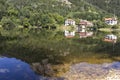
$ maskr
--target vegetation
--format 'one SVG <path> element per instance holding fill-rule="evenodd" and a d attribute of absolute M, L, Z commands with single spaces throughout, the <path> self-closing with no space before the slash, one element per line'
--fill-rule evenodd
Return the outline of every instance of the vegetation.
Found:
<path fill-rule="evenodd" d="M 112 16 L 114 15 L 108 12 L 104 10 L 107 10 L 103 8 L 101 8 L 101 9 L 94 5 L 97 0 L 68 0 L 73 4 L 69 4 L 60 0 L 8 0 L 0 0 L 0 54 L 3 55 L 11 57 L 15 57 L 27 62 L 31 64 L 35 62 L 42 62 L 42 60 L 47 59 L 48 59 L 49 63 L 55 66 L 58 65 L 56 66 L 63 64 L 71 64 L 83 61 L 94 63 L 110 62 L 114 60 L 120 60 L 119 49 L 119 40 L 117 44 L 116 44 L 114 52 L 112 51 L 113 49 L 113 44 L 104 42 L 102 40 L 103 36 L 108 33 L 103 32 L 94 34 L 98 36 L 81 39 L 80 39 L 78 35 L 71 39 L 68 39 L 63 36 L 63 32 L 64 31 L 60 30 L 63 25 L 65 19 L 70 18 L 71 18 L 75 19 L 78 24 L 80 19 L 84 19 L 92 21 L 95 25 L 94 26 L 95 29 L 102 28 L 108 28 L 109 26 L 105 24 L 104 25 L 103 18 L 107 16 Z M 60 72 L 58 71 L 60 70 L 55 70 L 56 72 L 55 74 Z M 116 26 L 113 26 L 114 29 L 116 29 Z M 72 27 L 70 30 L 73 29 Z"/>
<path fill-rule="evenodd" d="M 101 9 L 102 9 L 108 12 L 109 13 L 116 14 L 114 15 L 120 16 L 120 10 L 119 12 L 120 7 L 119 9 L 120 1 L 118 0 L 100 0 L 102 1 L 98 0 L 85 0 L 88 2 L 91 4 L 92 4 L 100 8 Z"/>
<path fill-rule="evenodd" d="M 94 20 L 102 20 L 106 14 L 108 15 L 112 15 L 110 14 L 109 14 L 103 10 L 98 10 L 98 8 L 92 5 L 87 2 L 82 0 L 78 0 L 74 1 L 75 0 L 70 0 L 70 3 L 72 3 L 72 4 L 68 4 L 59 0 L 49 0 L 51 1 L 43 0 L 30 0 L 32 1 L 26 0 L 0 0 L 0 21 L 2 26 L 8 29 L 7 26 L 10 26 L 11 28 L 21 26 L 28 27 L 32 26 L 31 27 L 35 26 L 40 27 L 45 27 L 49 28 L 53 26 L 57 27 L 59 27 L 55 25 L 61 25 L 63 24 L 65 19 L 68 18 L 73 18 L 77 20 L 78 19 L 85 19 L 93 21 Z"/>

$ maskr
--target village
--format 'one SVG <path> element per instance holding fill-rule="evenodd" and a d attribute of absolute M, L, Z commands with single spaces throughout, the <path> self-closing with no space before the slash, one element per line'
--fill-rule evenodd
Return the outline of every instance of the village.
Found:
<path fill-rule="evenodd" d="M 94 34 L 93 30 L 94 28 L 94 24 L 90 21 L 81 19 L 79 23 L 80 24 L 76 24 L 75 20 L 71 19 L 67 19 L 66 21 L 65 19 L 64 28 L 65 26 L 64 36 L 67 38 L 73 38 L 77 35 L 75 34 L 79 34 L 79 37 L 82 38 L 92 37 Z M 119 24 L 118 23 L 118 21 L 116 17 L 109 17 L 111 18 L 106 18 L 104 19 L 104 23 L 108 25 L 109 27 L 109 25 L 112 26 Z M 113 34 L 109 34 L 104 37 L 104 41 L 111 42 L 112 42 L 116 43 L 117 37 L 117 36 Z M 111 29 L 110 27 L 109 29 Z"/>

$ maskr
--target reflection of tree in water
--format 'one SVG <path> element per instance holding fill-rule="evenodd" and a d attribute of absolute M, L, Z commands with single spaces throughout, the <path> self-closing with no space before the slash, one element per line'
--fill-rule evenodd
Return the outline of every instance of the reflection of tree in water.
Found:
<path fill-rule="evenodd" d="M 119 55 L 120 51 L 120 46 L 119 33 L 120 32 L 114 30 L 111 32 L 109 32 L 115 35 L 116 37 L 117 35 L 117 42 L 115 43 L 110 42 L 106 42 L 102 41 L 96 45 L 95 50 L 96 53 L 101 54 L 106 54 L 108 55 L 104 57 L 111 59 L 113 61 L 120 61 L 120 53 Z M 101 38 L 105 36 L 103 35 L 106 35 L 110 33 L 105 33 L 99 32 L 96 34 L 100 36 L 97 37 L 101 36 Z"/>

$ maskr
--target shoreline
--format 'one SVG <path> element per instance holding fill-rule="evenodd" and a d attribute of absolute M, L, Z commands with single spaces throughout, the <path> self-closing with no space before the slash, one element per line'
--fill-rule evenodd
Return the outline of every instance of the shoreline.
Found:
<path fill-rule="evenodd" d="M 114 80 L 112 79 L 116 80 L 120 79 L 120 62 L 105 63 L 101 64 L 90 64 L 86 62 L 81 62 L 83 63 L 79 63 L 71 66 L 70 70 L 63 76 L 68 79 L 64 79 L 66 80 L 82 80 L 80 79 L 89 80 L 87 79 L 91 80 L 95 79 L 96 80 Z"/>

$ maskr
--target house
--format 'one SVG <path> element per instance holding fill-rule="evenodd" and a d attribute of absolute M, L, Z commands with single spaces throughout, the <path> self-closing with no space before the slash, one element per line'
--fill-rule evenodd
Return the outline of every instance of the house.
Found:
<path fill-rule="evenodd" d="M 65 26 L 67 26 L 71 25 L 75 26 L 75 21 L 72 19 L 69 19 L 65 20 Z"/>
<path fill-rule="evenodd" d="M 84 38 L 89 37 L 93 35 L 93 32 L 92 31 L 88 31 L 91 26 L 92 28 L 93 24 L 93 23 L 89 21 L 85 20 L 81 20 L 79 24 L 78 25 L 78 32 L 80 36 L 80 38 Z"/>
<path fill-rule="evenodd" d="M 105 18 L 105 23 L 109 25 L 116 25 L 117 23 L 117 18 L 113 17 L 115 18 Z"/>
<path fill-rule="evenodd" d="M 78 25 L 78 32 L 84 32 L 89 28 L 93 26 L 93 23 L 89 21 L 85 20 L 81 20 L 79 24 Z"/>
<path fill-rule="evenodd" d="M 65 30 L 64 34 L 66 38 L 71 38 L 75 36 L 75 31 L 70 31 L 72 32 Z"/>

